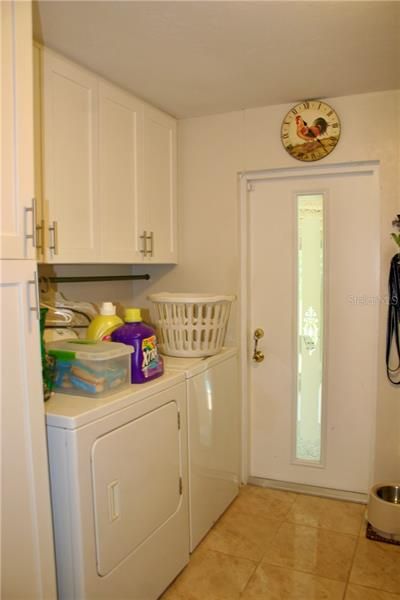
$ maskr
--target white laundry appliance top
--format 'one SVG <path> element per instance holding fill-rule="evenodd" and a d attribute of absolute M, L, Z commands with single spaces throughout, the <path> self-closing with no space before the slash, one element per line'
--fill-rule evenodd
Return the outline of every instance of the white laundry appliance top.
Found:
<path fill-rule="evenodd" d="M 237 349 L 233 347 L 224 347 L 219 353 L 212 356 L 193 358 L 174 357 L 163 355 L 164 365 L 167 370 L 178 371 L 183 372 L 186 379 L 188 379 L 203 372 L 209 368 L 237 354 Z"/>
<path fill-rule="evenodd" d="M 163 391 L 174 385 L 185 381 L 184 373 L 167 370 L 162 376 L 147 383 L 137 384 L 132 384 L 118 392 L 102 398 L 94 398 L 83 396 L 76 396 L 59 393 L 55 393 L 45 404 L 46 422 L 48 426 L 58 427 L 66 429 L 76 429 L 123 409 L 132 404 L 143 400 L 150 395 Z"/>

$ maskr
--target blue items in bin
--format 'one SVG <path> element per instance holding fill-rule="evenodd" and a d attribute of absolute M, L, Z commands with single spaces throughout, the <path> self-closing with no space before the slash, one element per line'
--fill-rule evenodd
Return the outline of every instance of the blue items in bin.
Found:
<path fill-rule="evenodd" d="M 70 341 L 55 342 L 49 345 L 49 353 L 56 358 L 56 372 L 54 386 L 56 391 L 69 394 L 95 396 L 102 396 L 117 390 L 122 386 L 130 384 L 130 358 L 133 348 L 127 345 L 110 342 L 90 342 Z"/>

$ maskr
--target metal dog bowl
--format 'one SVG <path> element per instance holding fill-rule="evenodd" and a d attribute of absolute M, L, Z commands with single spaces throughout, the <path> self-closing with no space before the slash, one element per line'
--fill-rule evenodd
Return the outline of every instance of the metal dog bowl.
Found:
<path fill-rule="evenodd" d="M 400 504 L 400 485 L 384 485 L 386 486 L 379 487 L 376 491 L 377 496 L 383 500 L 390 503 L 395 504 Z"/>
<path fill-rule="evenodd" d="M 378 483 L 370 490 L 368 506 L 368 521 L 377 533 L 381 536 L 398 540 L 400 539 L 400 482 L 389 482 Z"/>

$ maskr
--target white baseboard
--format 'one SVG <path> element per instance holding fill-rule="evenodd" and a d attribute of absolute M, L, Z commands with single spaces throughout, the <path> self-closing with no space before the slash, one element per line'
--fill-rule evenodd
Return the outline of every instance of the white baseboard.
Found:
<path fill-rule="evenodd" d="M 348 501 L 363 504 L 367 504 L 368 500 L 368 494 L 364 493 L 333 489 L 331 488 L 324 488 L 316 486 L 296 483 L 287 482 L 250 476 L 248 479 L 248 483 L 261 487 L 277 489 L 312 495 L 329 498 Z"/>

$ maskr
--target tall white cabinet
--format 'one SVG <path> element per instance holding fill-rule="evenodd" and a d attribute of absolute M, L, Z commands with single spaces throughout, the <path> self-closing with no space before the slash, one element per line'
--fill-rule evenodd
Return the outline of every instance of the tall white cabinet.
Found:
<path fill-rule="evenodd" d="M 37 271 L 34 256 L 34 208 L 31 203 L 33 196 L 33 139 L 31 6 L 29 2 L 16 1 L 0 2 L 1 30 L 1 212 L 1 262 L 0 299 L 1 323 L 1 595 L 3 599 L 35 600 L 56 598 L 54 557 L 41 371 L 37 287 Z"/>
<path fill-rule="evenodd" d="M 31 28 L 28 3 L 1 1 L 0 6 L 1 59 L 1 118 L 0 123 L 1 145 L 1 193 L 0 228 L 1 258 L 35 258 L 35 202 L 33 196 L 33 163 L 32 159 L 33 127 L 33 108 Z"/>
<path fill-rule="evenodd" d="M 29 260 L 1 260 L 1 296 L 1 486 L 2 493 L 1 508 L 1 598 L 25 600 L 56 599 L 54 558 L 47 455 L 42 387 L 39 332 L 37 313 L 39 309 L 36 291 L 36 264 Z"/>

